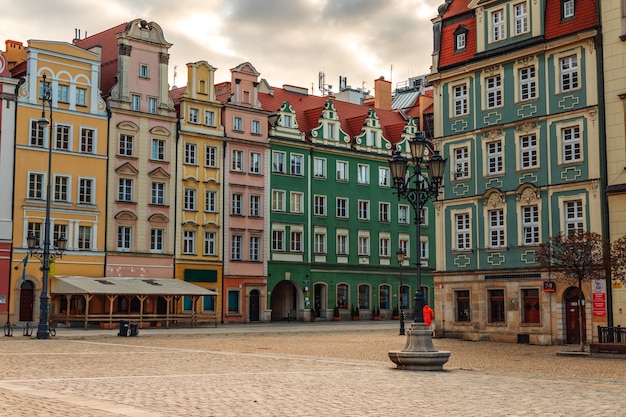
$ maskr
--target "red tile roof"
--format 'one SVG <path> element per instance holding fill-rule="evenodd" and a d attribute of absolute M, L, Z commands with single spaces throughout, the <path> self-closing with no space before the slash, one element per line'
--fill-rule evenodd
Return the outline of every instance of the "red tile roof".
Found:
<path fill-rule="evenodd" d="M 439 60 L 439 67 L 444 67 L 464 62 L 472 58 L 476 52 L 476 22 L 473 15 L 461 21 L 450 24 L 444 24 L 441 33 L 440 55 Z M 468 31 L 466 38 L 466 46 L 464 51 L 460 52 L 455 52 L 455 43 L 456 41 L 454 33 L 460 25 L 467 27 Z"/>
<path fill-rule="evenodd" d="M 575 13 L 574 18 L 561 22 L 561 0 L 547 0 L 545 26 L 545 38 L 548 40 L 558 38 L 567 35 L 572 34 L 593 28 L 598 27 L 599 23 L 598 11 L 596 5 L 596 1 L 586 0 L 575 2 Z"/>
<path fill-rule="evenodd" d="M 442 18 L 446 19 L 472 10 L 468 8 L 470 0 L 453 0 L 451 4 L 448 7 Z"/>

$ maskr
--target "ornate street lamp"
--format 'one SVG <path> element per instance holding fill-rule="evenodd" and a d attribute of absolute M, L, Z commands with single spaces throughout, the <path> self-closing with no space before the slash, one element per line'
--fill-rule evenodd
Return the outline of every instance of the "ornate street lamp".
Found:
<path fill-rule="evenodd" d="M 42 116 L 38 122 L 39 126 L 44 127 L 49 126 L 48 151 L 48 163 L 46 201 L 46 208 L 44 228 L 44 237 L 43 244 L 39 246 L 37 244 L 38 238 L 31 231 L 27 237 L 27 243 L 30 256 L 40 259 L 42 265 L 41 269 L 42 273 L 42 287 L 40 299 L 40 313 L 37 334 L 37 339 L 50 339 L 49 324 L 49 318 L 50 308 L 48 291 L 50 262 L 61 256 L 66 247 L 67 240 L 64 235 L 59 236 L 56 248 L 52 248 L 53 252 L 51 252 L 51 234 L 50 227 L 51 205 L 52 147 L 53 136 L 51 87 L 46 81 L 46 75 L 43 75 Z M 45 107 L 46 101 L 49 105 L 50 120 L 46 119 L 45 114 Z"/>
<path fill-rule="evenodd" d="M 404 250 L 400 247 L 396 252 L 397 258 L 400 268 L 400 289 L 399 293 L 400 315 L 400 326 L 399 335 L 405 335 L 404 317 L 403 304 L 403 283 L 402 268 L 405 256 Z"/>
<path fill-rule="evenodd" d="M 421 232 L 422 210 L 427 202 L 438 197 L 445 169 L 446 160 L 435 149 L 431 156 L 429 143 L 423 132 L 419 132 L 409 143 L 410 147 L 411 158 L 405 158 L 399 149 L 395 150 L 392 158 L 389 162 L 391 174 L 398 199 L 404 199 L 411 205 L 415 213 L 416 237 L 416 280 L 415 303 L 415 319 L 407 333 L 407 343 L 403 351 L 389 351 L 389 357 L 400 369 L 425 370 L 441 370 L 444 363 L 448 360 L 450 352 L 437 352 L 432 343 L 432 331 L 425 325 L 423 316 L 424 298 L 421 281 L 421 245 L 420 240 Z M 428 171 L 428 175 L 424 175 L 424 169 Z M 412 173 L 408 169 L 410 164 L 412 168 Z"/>

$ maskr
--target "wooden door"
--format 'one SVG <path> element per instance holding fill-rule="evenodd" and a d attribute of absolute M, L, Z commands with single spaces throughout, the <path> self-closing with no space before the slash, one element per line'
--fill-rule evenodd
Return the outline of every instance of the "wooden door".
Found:
<path fill-rule="evenodd" d="M 252 290 L 250 293 L 250 322 L 260 322 L 260 294 L 258 290 Z"/>
<path fill-rule="evenodd" d="M 26 322 L 33 321 L 34 297 L 34 287 L 32 281 L 26 281 L 21 285 L 20 292 L 19 319 L 19 321 L 24 321 Z"/>
<path fill-rule="evenodd" d="M 582 323 L 579 323 L 579 314 L 578 295 L 578 291 L 576 288 L 572 288 L 567 291 L 565 300 L 566 316 L 567 344 L 580 344 L 580 325 L 582 325 L 583 331 L 583 338 L 585 338 L 585 321 L 586 323 L 584 306 L 581 307 L 583 308 L 582 315 Z"/>

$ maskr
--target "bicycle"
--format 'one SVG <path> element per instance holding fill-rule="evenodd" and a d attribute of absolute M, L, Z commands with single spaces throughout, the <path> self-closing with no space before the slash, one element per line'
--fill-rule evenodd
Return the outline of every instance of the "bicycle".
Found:
<path fill-rule="evenodd" d="M 56 323 L 52 321 L 50 321 L 49 324 L 49 330 L 50 336 L 54 338 L 56 335 Z"/>
<path fill-rule="evenodd" d="M 4 335 L 7 337 L 12 337 L 13 333 L 13 330 L 10 321 L 7 321 L 4 327 Z"/>

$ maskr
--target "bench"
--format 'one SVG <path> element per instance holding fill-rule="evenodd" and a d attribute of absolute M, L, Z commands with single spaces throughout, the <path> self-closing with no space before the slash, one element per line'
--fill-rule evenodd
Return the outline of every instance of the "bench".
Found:
<path fill-rule="evenodd" d="M 590 353 L 599 353 L 620 354 L 626 354 L 626 343 L 591 343 L 590 346 Z"/>

